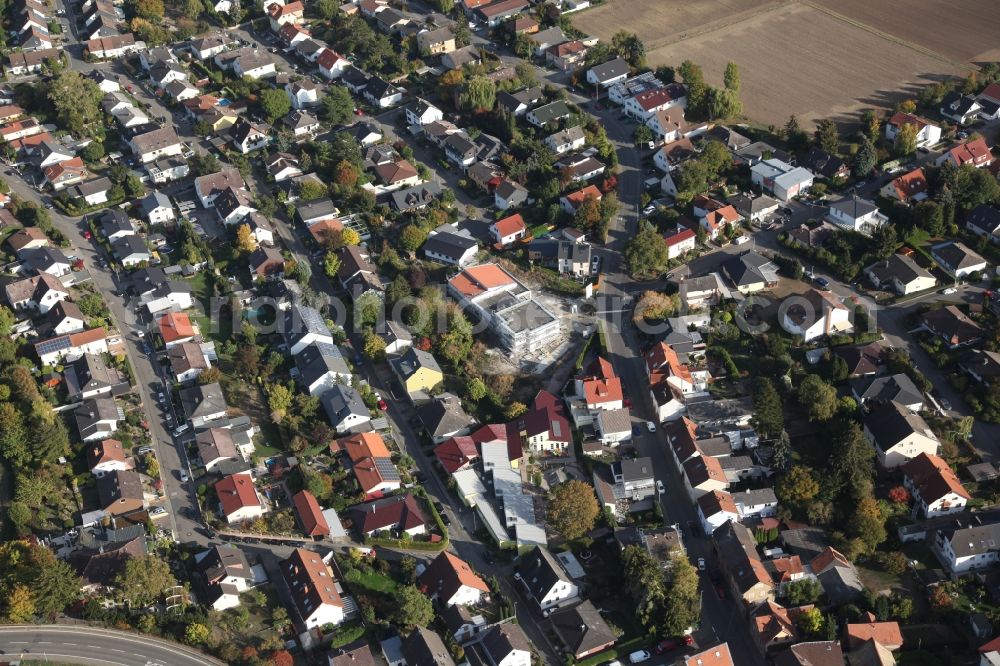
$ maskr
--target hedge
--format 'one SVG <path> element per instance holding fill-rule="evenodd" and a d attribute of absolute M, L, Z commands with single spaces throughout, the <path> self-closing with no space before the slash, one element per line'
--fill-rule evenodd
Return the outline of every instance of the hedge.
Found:
<path fill-rule="evenodd" d="M 579 666 L 597 666 L 613 659 L 621 657 L 627 657 L 630 653 L 642 648 L 649 640 L 645 637 L 637 637 L 616 646 L 606 651 L 575 662 Z"/>

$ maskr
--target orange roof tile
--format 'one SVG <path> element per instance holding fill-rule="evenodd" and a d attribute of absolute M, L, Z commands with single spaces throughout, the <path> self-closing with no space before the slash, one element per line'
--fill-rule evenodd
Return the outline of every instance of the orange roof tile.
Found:
<path fill-rule="evenodd" d="M 303 489 L 294 495 L 292 499 L 303 530 L 308 536 L 324 536 L 329 534 L 329 526 L 314 495 L 307 490 Z"/>
<path fill-rule="evenodd" d="M 467 298 L 473 298 L 493 289 L 504 287 L 515 284 L 515 280 L 509 274 L 496 264 L 486 264 L 465 269 L 450 280 L 449 285 L 454 289 Z"/>
<path fill-rule="evenodd" d="M 175 341 L 193 337 L 197 332 L 188 315 L 184 313 L 169 313 L 160 318 L 159 324 L 160 333 L 165 343 L 175 342 Z"/>
<path fill-rule="evenodd" d="M 498 234 L 501 238 L 526 230 L 526 226 L 524 221 L 522 215 L 518 213 L 501 219 L 495 223 Z"/>
<path fill-rule="evenodd" d="M 484 593 L 489 593 L 489 588 L 468 563 L 447 551 L 444 551 L 434 558 L 420 577 L 418 583 L 425 594 L 437 594 L 441 600 L 447 602 L 464 586 L 479 590 Z"/>
<path fill-rule="evenodd" d="M 378 433 L 366 432 L 339 439 L 335 443 L 339 450 L 345 451 L 353 464 L 366 458 L 390 458 L 391 454 L 382 437 Z"/>
<path fill-rule="evenodd" d="M 905 201 L 927 189 L 927 182 L 926 177 L 922 168 L 919 168 L 900 176 L 892 180 L 892 186 L 900 200 Z"/>
<path fill-rule="evenodd" d="M 903 473 L 917 489 L 923 501 L 929 503 L 941 498 L 949 493 L 953 493 L 968 500 L 972 498 L 949 465 L 940 457 L 933 454 L 923 453 L 904 464 L 900 469 Z"/>
<path fill-rule="evenodd" d="M 261 506 L 260 500 L 254 488 L 254 484 L 250 475 L 245 473 L 231 475 L 222 479 L 215 484 L 215 489 L 225 515 L 228 516 L 243 508 Z"/>
<path fill-rule="evenodd" d="M 904 642 L 898 622 L 871 622 L 867 623 L 846 625 L 845 632 L 850 647 L 854 648 L 869 640 L 874 640 L 890 650 L 899 648 Z"/>

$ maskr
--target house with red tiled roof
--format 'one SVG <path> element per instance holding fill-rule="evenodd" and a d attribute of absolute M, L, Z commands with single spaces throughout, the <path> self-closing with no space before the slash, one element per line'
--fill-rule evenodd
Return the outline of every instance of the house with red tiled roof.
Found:
<path fill-rule="evenodd" d="M 185 313 L 176 312 L 172 312 L 161 317 L 158 324 L 160 334 L 167 349 L 190 341 L 199 335 L 199 330 L 197 325 L 191 322 L 189 315 Z"/>
<path fill-rule="evenodd" d="M 982 137 L 976 137 L 953 147 L 943 153 L 935 162 L 936 166 L 942 166 L 946 161 L 957 167 L 968 165 L 978 168 L 987 167 L 994 161 L 994 157 L 988 145 Z"/>
<path fill-rule="evenodd" d="M 321 508 L 315 496 L 307 490 L 304 489 L 293 495 L 292 500 L 301 527 L 304 533 L 311 537 L 327 537 L 330 532 L 330 528 L 324 516 Z"/>
<path fill-rule="evenodd" d="M 675 259 L 695 249 L 697 245 L 697 240 L 696 233 L 690 229 L 686 228 L 682 228 L 677 231 L 664 237 L 664 241 L 667 247 L 668 259 Z"/>
<path fill-rule="evenodd" d="M 742 218 L 733 205 L 725 205 L 725 206 L 709 211 L 699 219 L 699 225 L 706 231 L 708 238 L 713 240 L 717 239 L 720 233 L 726 233 L 728 228 L 732 225 L 738 225 Z"/>
<path fill-rule="evenodd" d="M 507 456 L 512 469 L 518 469 L 520 462 L 523 457 L 523 445 L 521 439 L 513 429 L 511 424 L 488 424 L 471 433 L 471 438 L 481 453 L 483 444 L 502 442 L 507 444 Z"/>
<path fill-rule="evenodd" d="M 473 439 L 468 436 L 457 436 L 449 439 L 436 446 L 434 450 L 435 455 L 445 471 L 451 474 L 464 469 L 469 469 L 480 457 L 479 451 Z"/>
<path fill-rule="evenodd" d="M 225 477 L 216 483 L 214 487 L 220 503 L 220 513 L 230 524 L 237 523 L 264 515 L 265 510 L 261 499 L 256 490 L 251 474 L 247 472 L 242 472 Z"/>
<path fill-rule="evenodd" d="M 712 537 L 715 550 L 725 578 L 735 598 L 739 599 L 749 608 L 774 598 L 775 586 L 758 553 L 756 540 L 748 528 L 736 521 L 729 521 L 715 531 Z"/>
<path fill-rule="evenodd" d="M 578 207 L 588 198 L 592 198 L 599 202 L 602 198 L 602 192 L 594 185 L 588 185 L 580 190 L 564 195 L 560 197 L 560 205 L 567 214 L 574 215 Z"/>
<path fill-rule="evenodd" d="M 752 611 L 750 619 L 751 634 L 755 644 L 762 655 L 766 655 L 768 651 L 780 646 L 795 642 L 799 639 L 798 621 L 801 614 L 815 607 L 810 605 L 793 608 L 786 608 L 769 599 Z"/>
<path fill-rule="evenodd" d="M 383 532 L 398 534 L 404 532 L 412 536 L 426 532 L 426 521 L 414 496 L 410 492 L 378 499 L 354 506 L 348 511 L 354 526 L 362 537 L 376 535 Z"/>
<path fill-rule="evenodd" d="M 935 454 L 923 453 L 907 462 L 900 468 L 904 476 L 904 486 L 910 491 L 917 506 L 925 517 L 930 518 L 964 510 L 971 497 L 947 462 Z"/>
<path fill-rule="evenodd" d="M 45 167 L 43 171 L 44 177 L 44 182 L 48 185 L 55 191 L 60 191 L 71 185 L 82 182 L 89 174 L 83 162 L 82 158 L 78 157 Z"/>
<path fill-rule="evenodd" d="M 731 520 L 739 520 L 739 512 L 731 494 L 721 490 L 713 490 L 698 498 L 696 504 L 704 533 L 711 534 L 720 526 Z"/>
<path fill-rule="evenodd" d="M 927 192 L 928 185 L 923 168 L 919 168 L 894 178 L 881 188 L 881 195 L 904 203 L 918 202 L 927 198 Z"/>
<path fill-rule="evenodd" d="M 627 99 L 624 108 L 626 113 L 636 119 L 644 122 L 654 116 L 657 112 L 675 107 L 687 107 L 686 87 L 678 83 L 671 84 L 642 92 Z"/>
<path fill-rule="evenodd" d="M 302 22 L 304 13 L 304 4 L 298 0 L 285 5 L 275 3 L 270 5 L 267 11 L 271 26 L 273 31 L 278 32 L 282 26 L 291 23 L 297 24 Z"/>
<path fill-rule="evenodd" d="M 95 477 L 100 477 L 107 473 L 117 470 L 129 470 L 134 469 L 132 462 L 126 455 L 122 444 L 119 440 L 109 438 L 88 445 L 87 452 L 87 458 L 88 468 Z"/>
<path fill-rule="evenodd" d="M 736 666 L 727 643 L 722 643 L 682 659 L 681 666 Z"/>
<path fill-rule="evenodd" d="M 728 489 L 729 485 L 724 471 L 718 458 L 712 456 L 700 455 L 685 461 L 682 465 L 682 471 L 687 489 L 691 497 L 696 500 L 704 494 Z"/>
<path fill-rule="evenodd" d="M 942 132 L 941 128 L 925 118 L 904 112 L 896 112 L 885 124 L 885 138 L 892 143 L 905 125 L 914 125 L 917 130 L 916 143 L 918 147 L 935 145 L 940 141 Z"/>
<path fill-rule="evenodd" d="M 523 217 L 519 214 L 515 214 L 496 221 L 490 226 L 490 231 L 497 244 L 503 247 L 511 244 L 525 236 L 527 229 Z"/>
<path fill-rule="evenodd" d="M 418 585 L 422 591 L 433 599 L 437 599 L 445 607 L 457 605 L 467 606 L 479 603 L 490 591 L 488 586 L 476 573 L 468 563 L 447 551 L 443 551 L 433 559 L 418 579 Z"/>
<path fill-rule="evenodd" d="M 508 426 L 519 435 L 523 446 L 533 453 L 545 453 L 564 454 L 572 442 L 572 434 L 569 422 L 565 415 L 562 403 L 550 393 L 546 391 L 539 391 L 531 408 Z"/>
<path fill-rule="evenodd" d="M 798 555 L 785 556 L 774 558 L 766 561 L 765 566 L 771 574 L 773 581 L 778 585 L 779 593 L 787 583 L 799 580 L 807 576 L 805 566 Z"/>
<path fill-rule="evenodd" d="M 846 645 L 849 650 L 858 649 L 869 640 L 873 640 L 891 651 L 900 649 L 903 644 L 903 637 L 898 622 L 892 621 L 888 622 L 872 622 L 846 625 L 844 631 Z"/>
<path fill-rule="evenodd" d="M 340 439 L 330 446 L 332 450 L 345 452 L 353 472 L 367 499 L 378 498 L 401 487 L 401 481 L 398 471 L 392 462 L 390 452 L 381 436 L 375 432 L 364 432 Z"/>
<path fill-rule="evenodd" d="M 337 625 L 344 621 L 345 607 L 342 588 L 330 564 L 333 554 L 332 550 L 325 558 L 317 553 L 298 547 L 280 566 L 296 612 L 303 625 L 310 631 L 318 629 L 328 624 Z"/>

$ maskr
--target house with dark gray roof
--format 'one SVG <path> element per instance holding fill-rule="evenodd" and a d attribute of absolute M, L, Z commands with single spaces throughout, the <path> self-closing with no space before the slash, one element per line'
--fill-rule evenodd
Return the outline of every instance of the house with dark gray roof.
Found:
<path fill-rule="evenodd" d="M 111 436 L 118 428 L 118 422 L 124 419 L 124 414 L 118 407 L 114 399 L 110 397 L 99 397 L 85 399 L 73 412 L 78 432 L 82 441 L 87 442 L 105 439 Z"/>
<path fill-rule="evenodd" d="M 476 420 L 466 413 L 457 397 L 450 394 L 443 394 L 435 399 L 416 407 L 417 415 L 434 443 L 438 444 L 453 436 L 467 434 Z"/>
<path fill-rule="evenodd" d="M 864 433 L 868 440 L 875 448 L 879 464 L 886 469 L 894 469 L 917 457 L 921 454 L 937 454 L 940 443 L 936 436 L 921 416 L 909 410 L 906 406 L 894 401 L 890 401 L 873 407 L 863 419 Z"/>
<path fill-rule="evenodd" d="M 320 400 L 330 422 L 338 434 L 346 433 L 355 431 L 371 421 L 370 412 L 358 391 L 349 385 L 350 384 L 336 384 L 321 395 Z"/>
<path fill-rule="evenodd" d="M 407 664 L 418 664 L 422 666 L 456 666 L 450 652 L 438 634 L 429 629 L 417 626 L 404 640 L 402 646 L 402 652 Z"/>
<path fill-rule="evenodd" d="M 538 605 L 539 609 L 543 611 L 565 605 L 579 596 L 579 587 L 571 581 L 562 568 L 548 550 L 541 546 L 536 546 L 520 557 L 515 578 L 525 589 L 527 593 Z"/>
<path fill-rule="evenodd" d="M 587 81 L 590 85 L 599 85 L 604 88 L 608 88 L 615 84 L 625 80 L 628 77 L 630 70 L 629 64 L 621 58 L 614 59 L 593 67 L 587 71 L 586 77 Z"/>
<path fill-rule="evenodd" d="M 68 398 L 73 401 L 121 392 L 128 389 L 129 385 L 124 376 L 115 368 L 108 365 L 101 355 L 86 353 L 67 367 L 64 373 L 67 388 Z"/>
<path fill-rule="evenodd" d="M 722 272 L 737 290 L 744 294 L 748 294 L 767 289 L 777 284 L 778 280 L 778 267 L 767 258 L 754 251 L 747 251 L 728 260 L 722 266 Z"/>
<path fill-rule="evenodd" d="M 983 569 L 996 564 L 1000 559 L 1000 522 L 985 522 L 974 516 L 955 527 L 937 530 L 934 534 L 933 550 L 946 570 L 958 576 L 973 569 Z"/>
<path fill-rule="evenodd" d="M 294 356 L 299 382 L 310 396 L 320 396 L 339 382 L 349 383 L 351 379 L 351 371 L 345 360 L 341 351 L 337 345 L 329 342 L 318 341 L 304 347 L 300 352 Z"/>
<path fill-rule="evenodd" d="M 393 207 L 398 211 L 403 212 L 421 209 L 427 206 L 437 197 L 441 194 L 440 186 L 434 181 L 429 181 L 411 187 L 395 191 L 390 194 Z"/>
<path fill-rule="evenodd" d="M 211 422 L 225 417 L 228 407 L 227 403 L 219 383 L 212 383 L 181 389 L 179 393 L 180 402 L 186 419 L 190 421 L 193 427 L 198 428 L 206 425 Z"/>
<path fill-rule="evenodd" d="M 957 241 L 949 241 L 931 246 L 931 255 L 944 271 L 959 281 L 972 273 L 984 271 L 987 267 L 987 261 L 980 255 L 972 250 L 962 243 Z"/>
<path fill-rule="evenodd" d="M 475 256 L 478 249 L 478 242 L 473 238 L 449 231 L 440 231 L 431 234 L 427 239 L 422 247 L 422 251 L 427 258 L 447 264 L 462 266 L 468 265 Z"/>
<path fill-rule="evenodd" d="M 555 634 L 571 654 L 578 660 L 610 648 L 615 642 L 617 638 L 598 611 L 590 601 L 585 600 L 580 604 L 567 610 L 553 613 L 550 618 L 550 623 Z"/>
<path fill-rule="evenodd" d="M 894 254 L 867 267 L 864 271 L 875 287 L 881 289 L 894 289 L 898 295 L 906 295 L 933 288 L 936 284 L 936 280 L 931 273 L 917 264 L 911 256 L 900 254 Z"/>
<path fill-rule="evenodd" d="M 914 412 L 920 411 L 924 405 L 924 400 L 920 391 L 907 375 L 901 373 L 893 375 L 859 379 L 851 382 L 853 396 L 859 403 L 863 405 L 869 402 L 876 403 L 883 403 L 893 401 L 898 402 Z"/>

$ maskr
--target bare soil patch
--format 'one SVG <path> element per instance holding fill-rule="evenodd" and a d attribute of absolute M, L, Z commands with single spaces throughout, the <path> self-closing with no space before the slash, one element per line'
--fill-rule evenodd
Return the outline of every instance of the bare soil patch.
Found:
<path fill-rule="evenodd" d="M 781 125 L 794 113 L 805 128 L 820 118 L 829 117 L 842 122 L 853 122 L 861 108 L 891 106 L 930 81 L 940 80 L 941 74 L 961 74 L 960 68 L 804 5 L 787 5 L 725 28 L 661 47 L 647 53 L 651 64 L 677 64 L 687 58 L 703 66 L 707 79 L 719 86 L 727 61 L 739 63 L 742 83 L 741 94 L 746 115 L 758 123 Z"/>

